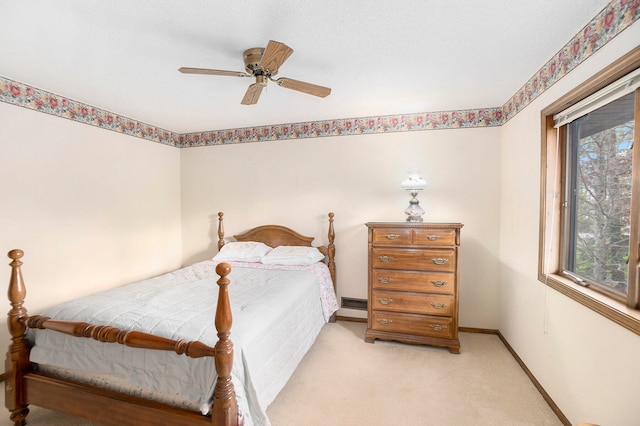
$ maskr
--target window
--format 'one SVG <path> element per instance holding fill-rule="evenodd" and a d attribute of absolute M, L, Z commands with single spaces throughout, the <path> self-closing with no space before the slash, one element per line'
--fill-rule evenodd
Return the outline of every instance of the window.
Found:
<path fill-rule="evenodd" d="M 539 279 L 545 283 L 635 332 L 640 335 L 639 271 L 640 262 L 640 49 L 636 49 L 628 55 L 543 111 L 540 247 L 539 256 Z"/>
<path fill-rule="evenodd" d="M 628 293 L 632 176 L 632 164 L 634 144 L 634 92 L 624 96 L 583 115 L 566 125 L 566 154 L 564 198 L 564 216 L 561 246 L 562 274 L 582 285 L 591 285 L 614 296 L 626 297 Z"/>

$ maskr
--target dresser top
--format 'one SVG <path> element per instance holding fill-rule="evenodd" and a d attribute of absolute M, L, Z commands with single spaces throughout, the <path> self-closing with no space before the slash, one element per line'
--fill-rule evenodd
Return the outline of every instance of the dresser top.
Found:
<path fill-rule="evenodd" d="M 432 228 L 448 228 L 446 229 L 454 228 L 459 229 L 465 226 L 461 223 L 430 222 L 403 222 L 368 222 L 364 224 L 370 228 Z"/>

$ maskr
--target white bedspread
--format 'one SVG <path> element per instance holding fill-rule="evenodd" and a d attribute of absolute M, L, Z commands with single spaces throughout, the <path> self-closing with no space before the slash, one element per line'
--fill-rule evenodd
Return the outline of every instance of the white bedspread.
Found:
<path fill-rule="evenodd" d="M 232 263 L 229 290 L 233 316 L 231 335 L 235 350 L 234 357 L 233 380 L 241 411 L 245 416 L 246 424 L 269 425 L 265 410 L 286 383 L 330 315 L 337 310 L 337 303 L 326 265 L 321 263 L 302 267 L 280 267 L 261 265 L 255 269 L 248 264 Z M 43 315 L 53 318 L 88 322 L 99 325 L 106 324 L 125 330 L 138 330 L 173 339 L 198 340 L 213 347 L 217 340 L 214 320 L 218 289 L 214 261 L 205 261 L 167 274 L 65 303 L 47 310 Z M 203 407 L 210 403 L 215 383 L 215 366 L 212 358 L 193 359 L 171 352 L 135 349 L 116 344 L 101 343 L 89 338 L 77 338 L 45 330 L 35 330 L 31 361 L 38 363 L 116 377 L 138 387 L 184 399 L 188 407 Z"/>

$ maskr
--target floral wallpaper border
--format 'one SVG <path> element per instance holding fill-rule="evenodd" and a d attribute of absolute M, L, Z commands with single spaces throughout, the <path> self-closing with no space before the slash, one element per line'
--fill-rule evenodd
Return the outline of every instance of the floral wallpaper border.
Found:
<path fill-rule="evenodd" d="M 0 76 L 0 101 L 8 103 L 86 124 L 172 146 L 178 146 L 179 133 L 163 129 L 105 110 L 98 108 L 55 94 L 12 80 Z"/>
<path fill-rule="evenodd" d="M 574 69 L 624 30 L 630 26 L 640 18 L 640 0 L 613 0 L 597 15 L 558 52 L 507 101 L 502 107 L 503 115 L 505 122 L 509 120 L 551 86 Z"/>
<path fill-rule="evenodd" d="M 473 110 L 450 111 L 341 119 L 263 126 L 181 134 L 179 142 L 181 147 L 203 146 L 293 139 L 368 134 L 380 133 L 480 127 L 498 126 L 502 125 L 502 115 L 501 108 L 489 108 Z"/>
<path fill-rule="evenodd" d="M 0 101 L 60 117 L 175 147 L 190 147 L 294 139 L 379 133 L 500 126 L 514 116 L 546 90 L 620 33 L 640 18 L 640 0 L 613 0 L 597 15 L 512 96 L 502 107 L 393 115 L 341 119 L 251 127 L 180 134 L 101 109 L 0 76 Z"/>

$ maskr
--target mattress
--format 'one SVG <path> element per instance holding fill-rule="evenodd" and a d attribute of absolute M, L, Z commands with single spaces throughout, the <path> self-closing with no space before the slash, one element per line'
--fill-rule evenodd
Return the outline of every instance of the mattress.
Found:
<path fill-rule="evenodd" d="M 322 263 L 306 266 L 281 266 L 232 262 L 229 291 L 233 317 L 231 336 L 234 347 L 233 380 L 240 410 L 245 417 L 245 424 L 270 425 L 265 410 L 284 386 L 330 316 L 338 307 L 328 268 Z M 78 338 L 47 330 L 31 330 L 28 337 L 32 342 L 31 361 L 59 375 L 76 378 L 88 375 L 84 380 L 177 405 L 206 412 L 211 402 L 216 377 L 213 358 L 192 358 L 165 351 L 133 349 L 122 345 L 103 343 L 87 338 Z M 218 290 L 214 261 L 204 261 L 173 272 L 64 303 L 48 309 L 43 315 L 51 318 L 110 325 L 125 330 L 137 330 L 176 340 L 198 340 L 210 346 L 216 345 L 217 337 L 214 321 Z"/>

